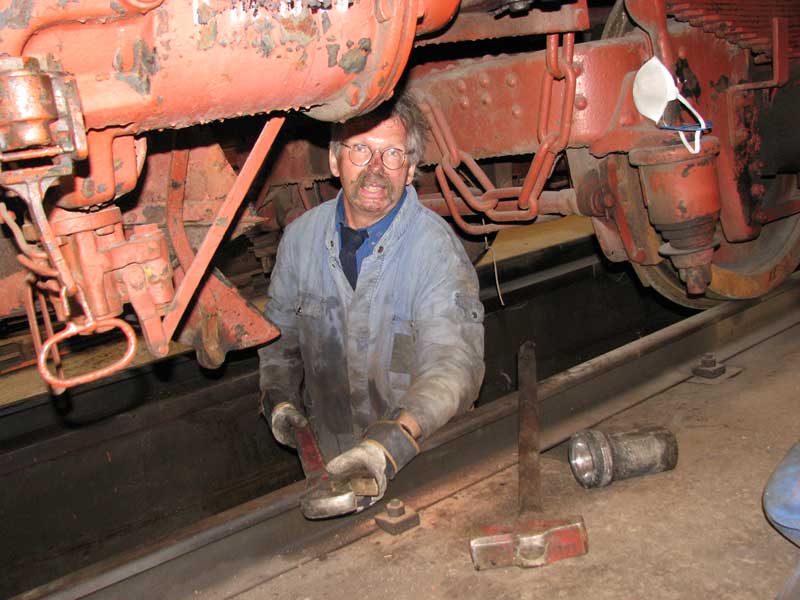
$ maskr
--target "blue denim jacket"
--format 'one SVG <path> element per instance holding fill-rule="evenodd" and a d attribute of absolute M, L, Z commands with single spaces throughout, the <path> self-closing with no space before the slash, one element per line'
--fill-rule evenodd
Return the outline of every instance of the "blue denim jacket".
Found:
<path fill-rule="evenodd" d="M 260 349 L 260 388 L 267 393 L 271 406 L 286 400 L 306 411 L 327 461 L 358 443 L 365 429 L 376 420 L 390 418 L 399 409 L 407 409 L 421 425 L 424 439 L 460 412 L 468 409 L 476 398 L 484 375 L 483 350 L 483 307 L 479 300 L 477 276 L 457 237 L 443 219 L 420 204 L 413 186 L 407 186 L 405 202 L 373 253 L 363 260 L 356 288 L 352 290 L 341 268 L 335 214 L 337 198 L 312 209 L 288 226 L 281 241 L 269 289 L 266 317 L 282 330 L 281 337 Z"/>

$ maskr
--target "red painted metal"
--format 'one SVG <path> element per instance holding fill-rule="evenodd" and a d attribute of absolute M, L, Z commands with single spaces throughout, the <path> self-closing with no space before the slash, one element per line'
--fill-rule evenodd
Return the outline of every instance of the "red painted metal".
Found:
<path fill-rule="evenodd" d="M 33 344 L 37 357 L 42 355 L 42 336 L 39 328 L 38 321 L 33 294 L 33 282 L 26 281 L 24 287 L 26 292 L 25 297 L 25 308 L 27 317 L 30 324 Z M 48 339 L 52 338 L 54 333 L 47 306 L 43 293 L 39 292 L 38 297 L 45 327 L 45 332 Z M 63 367 L 57 344 L 53 343 L 51 346 L 51 358 L 55 367 L 58 378 L 63 378 Z M 64 388 L 59 388 L 51 387 L 51 391 L 55 394 L 63 393 Z"/>
<path fill-rule="evenodd" d="M 711 280 L 711 262 L 715 244 L 714 239 L 721 206 L 716 166 L 716 156 L 719 151 L 719 142 L 714 138 L 706 136 L 699 154 L 692 154 L 681 144 L 676 142 L 671 145 L 652 146 L 633 149 L 630 154 L 631 164 L 638 166 L 650 220 L 667 242 L 658 252 L 670 258 L 685 282 L 689 294 L 703 294 Z"/>
<path fill-rule="evenodd" d="M 736 134 L 737 124 L 742 120 L 737 114 L 737 108 L 742 108 L 744 105 L 736 95 L 749 91 L 765 89 L 770 90 L 785 85 L 789 80 L 789 58 L 788 54 L 789 36 L 788 19 L 784 17 L 773 17 L 772 22 L 772 42 L 773 76 L 770 80 L 734 85 L 727 89 L 728 117 L 729 135 L 732 146 L 737 144 Z"/>
<path fill-rule="evenodd" d="M 223 362 L 228 351 L 266 343 L 279 335 L 279 330 L 266 320 L 258 310 L 244 300 L 235 288 L 225 281 L 219 272 L 215 271 L 201 284 L 196 301 L 181 330 L 179 340 L 195 348 L 200 364 L 207 368 L 218 368 Z M 172 151 L 167 198 L 167 227 L 174 250 L 181 266 L 180 279 L 185 271 L 191 269 L 195 256 L 185 230 L 183 220 L 187 175 L 190 159 L 190 150 L 185 149 Z"/>
<path fill-rule="evenodd" d="M 114 318 L 95 321 L 91 321 L 81 325 L 71 322 L 63 329 L 44 342 L 38 355 L 37 366 L 42 377 L 51 387 L 64 389 L 96 381 L 123 369 L 128 366 L 135 356 L 137 344 L 136 334 L 131 325 L 120 319 Z M 77 335 L 86 335 L 99 331 L 107 331 L 115 328 L 120 329 L 125 336 L 127 344 L 125 352 L 122 357 L 110 365 L 103 367 L 82 375 L 66 378 L 51 373 L 47 365 L 47 355 L 59 343 Z"/>
<path fill-rule="evenodd" d="M 562 5 L 556 10 L 543 10 L 535 7 L 523 15 L 515 16 L 506 15 L 496 19 L 488 18 L 485 12 L 461 10 L 445 31 L 439 33 L 434 37 L 420 39 L 415 42 L 415 46 L 500 38 L 588 30 L 590 25 L 586 0 L 577 0 L 576 2 Z"/>
<path fill-rule="evenodd" d="M 13 54 L 0 58 L 0 95 L 3 99 L 0 123 L 0 163 L 65 155 L 72 159 L 84 159 L 87 153 L 84 123 L 74 77 L 65 73 L 50 55 L 43 60 L 28 56 L 17 56 Z M 2 183 L 6 184 L 13 176 L 4 173 Z M 22 173 L 26 177 L 32 177 L 28 169 Z"/>
<path fill-rule="evenodd" d="M 542 77 L 538 139 L 540 145 L 521 187 L 496 188 L 471 156 L 457 147 L 453 134 L 441 110 L 427 101 L 423 103 L 423 109 L 428 119 L 434 139 L 442 156 L 441 164 L 436 167 L 436 176 L 453 218 L 468 232 L 476 235 L 499 230 L 505 226 L 496 223 L 533 220 L 540 213 L 539 200 L 558 153 L 565 148 L 570 136 L 575 95 L 576 75 L 572 62 L 574 47 L 574 34 L 566 34 L 562 59 L 559 55 L 558 34 L 548 35 L 544 71 Z M 483 213 L 495 223 L 480 225 L 468 225 L 460 218 L 447 182 L 452 182 L 462 197 L 472 209 Z M 551 111 L 552 84 L 555 79 L 564 79 L 560 115 L 556 121 L 557 127 L 552 131 L 548 131 L 548 125 L 552 122 Z M 468 186 L 455 169 L 462 163 L 485 191 L 480 198 L 475 198 Z M 516 198 L 520 210 L 512 211 L 495 209 L 500 199 Z"/>
<path fill-rule="evenodd" d="M 667 0 L 667 9 L 669 14 L 680 20 L 702 29 L 765 58 L 771 57 L 773 48 L 771 44 L 771 35 L 772 19 L 777 18 L 787 19 L 787 45 L 786 56 L 790 59 L 800 59 L 800 5 L 793 0 L 767 0 L 760 2 L 733 0 Z"/>
<path fill-rule="evenodd" d="M 179 136 L 181 146 L 191 148 L 185 179 L 170 178 L 170 165 L 173 159 L 171 143 L 168 148 L 158 148 L 148 154 L 140 183 L 140 189 L 135 206 L 123 212 L 123 225 L 127 228 L 148 223 L 168 224 L 170 214 L 167 208 L 168 191 L 175 186 L 183 189 L 184 201 L 182 216 L 184 225 L 190 230 L 189 237 L 193 244 L 199 243 L 204 233 L 213 221 L 228 192 L 236 180 L 236 173 L 229 163 L 221 147 L 207 135 L 194 134 Z M 243 206 L 230 233 L 232 240 L 257 224 L 267 225 L 266 217 L 257 214 L 252 203 Z"/>
<path fill-rule="evenodd" d="M 109 128 L 99 131 L 88 131 L 87 138 L 89 151 L 88 172 L 87 176 L 77 175 L 72 180 L 73 186 L 68 188 L 69 180 L 62 185 L 62 193 L 57 202 L 59 206 L 70 209 L 92 207 L 120 197 L 132 191 L 137 185 L 139 176 L 142 170 L 147 147 L 146 137 L 137 139 L 132 135 L 125 135 L 121 128 Z"/>
<path fill-rule="evenodd" d="M 417 27 L 416 35 L 422 35 L 438 31 L 451 21 L 459 8 L 460 0 L 440 0 L 433 2 L 420 2 L 418 10 L 418 14 L 420 21 Z M 391 0 L 379 0 L 378 5 L 381 14 L 391 13 L 385 7 Z"/>
<path fill-rule="evenodd" d="M 666 9 L 665 0 L 625 0 L 625 5 L 634 22 L 647 32 L 651 42 L 651 53 L 656 56 L 666 65 L 673 66 L 674 58 L 671 38 L 667 30 Z"/>
<path fill-rule="evenodd" d="M 121 314 L 124 304 L 130 301 L 139 316 L 144 337 L 150 351 L 159 356 L 168 351 L 168 342 L 160 323 L 159 312 L 173 297 L 172 272 L 166 240 L 156 224 L 139 225 L 132 228 L 131 233 L 126 237 L 122 227 L 120 210 L 115 206 L 97 212 L 85 214 L 54 208 L 50 216 L 54 233 L 58 236 L 62 253 L 79 289 L 86 299 L 86 304 L 95 319 L 107 319 Z"/>
<path fill-rule="evenodd" d="M 161 356 L 180 321 L 186 322 L 180 338 L 192 340 L 209 364 L 218 364 L 226 349 L 263 341 L 275 335 L 223 280 L 213 275 L 198 288 L 283 119 L 273 113 L 298 108 L 318 120 L 342 120 L 369 110 L 393 94 L 414 46 L 549 33 L 544 51 L 423 63 L 408 75 L 408 87 L 424 105 L 434 139 L 422 161 L 432 165 L 442 195 L 428 195 L 429 202 L 471 233 L 483 233 L 543 214 L 581 213 L 592 216 L 602 245 L 613 261 L 625 257 L 641 266 L 655 266 L 668 258 L 676 268 L 703 274 L 687 276 L 689 292 L 701 292 L 711 263 L 711 291 L 734 297 L 767 289 L 777 279 L 734 274 L 750 260 L 742 247 L 769 229 L 771 220 L 797 212 L 797 200 L 788 193 L 766 206 L 763 187 L 756 180 L 759 150 L 770 141 L 759 136 L 759 119 L 771 109 L 772 89 L 790 84 L 793 62 L 800 57 L 800 6 L 788 0 L 745 1 L 721 0 L 625 0 L 636 28 L 615 38 L 574 45 L 574 33 L 590 26 L 586 0 L 561 4 L 549 11 L 534 3 L 526 15 L 492 17 L 489 11 L 504 11 L 511 4 L 503 0 L 381 0 L 333 4 L 329 10 L 304 1 L 240 4 L 226 0 L 85 2 L 0 0 L 0 98 L 0 184 L 22 197 L 32 221 L 22 228 L 8 213 L 3 215 L 21 252 L 19 262 L 28 271 L 39 298 L 51 302 L 58 317 L 87 332 L 112 326 L 126 301 L 134 306 L 151 352 Z M 232 234 L 271 235 L 317 201 L 307 190 L 328 176 L 324 136 L 313 145 L 297 141 L 291 127 L 253 206 L 244 210 Z M 660 130 L 637 113 L 630 94 L 635 71 L 654 53 L 681 78 L 683 92 L 713 126 L 720 150 L 700 157 L 670 156 L 676 134 Z M 146 158 L 148 141 L 140 133 L 256 113 L 274 114 L 237 179 L 218 144 L 194 140 L 170 179 L 170 154 L 156 151 Z M 522 184 L 507 171 L 486 169 L 477 161 L 532 153 Z M 559 165 L 559 185 L 548 185 L 558 155 L 568 150 L 573 189 L 563 189 L 564 171 Z M 182 270 L 172 274 L 168 246 L 158 227 L 167 224 Z M 768 261 L 782 274 L 794 268 L 795 252 Z M 6 259 L 0 266 L 2 284 L 20 280 Z M 22 308 L 23 296 L 0 303 L 0 316 Z M 718 212 L 723 236 L 710 237 Z M 270 185 L 290 185 L 284 195 L 270 193 Z M 577 149 L 583 149 L 587 169 L 578 169 Z M 195 257 L 193 250 L 203 229 L 209 230 Z M 465 215 L 481 216 L 485 224 L 467 223 Z M 123 215 L 110 203 L 124 196 Z M 83 314 L 69 314 L 77 299 Z M 772 76 L 759 64 L 772 60 Z"/>
<path fill-rule="evenodd" d="M 187 272 L 177 289 L 173 300 L 167 309 L 163 324 L 167 339 L 172 337 L 196 289 L 221 241 L 228 230 L 246 194 L 250 187 L 285 119 L 281 117 L 274 117 L 267 122 L 238 177 L 217 214 Z"/>
<path fill-rule="evenodd" d="M 258 4 L 250 10 L 240 3 L 218 0 L 196 3 L 168 1 L 149 11 L 124 10 L 116 15 L 107 3 L 89 2 L 61 8 L 57 0 L 36 2 L 30 18 L 21 22 L 22 30 L 4 29 L 0 51 L 15 55 L 56 55 L 67 72 L 76 73 L 87 124 L 91 129 L 118 126 L 134 132 L 164 127 L 179 127 L 226 117 L 292 108 L 306 108 L 316 117 L 328 120 L 343 119 L 374 107 L 390 95 L 405 66 L 417 26 L 418 12 L 429 4 L 440 22 L 446 16 L 436 2 L 355 2 L 343 10 L 310 10 L 298 1 L 299 15 Z M 113 16 L 115 27 L 102 22 Z M 389 9 L 378 18 L 379 7 Z M 444 4 L 455 9 L 453 1 Z"/>

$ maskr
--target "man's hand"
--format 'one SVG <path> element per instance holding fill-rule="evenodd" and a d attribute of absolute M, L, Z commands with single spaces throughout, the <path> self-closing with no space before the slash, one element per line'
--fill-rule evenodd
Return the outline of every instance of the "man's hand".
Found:
<path fill-rule="evenodd" d="M 272 411 L 270 420 L 272 433 L 278 442 L 284 445 L 296 448 L 295 436 L 294 432 L 296 427 L 302 427 L 308 424 L 306 417 L 293 405 L 288 402 L 282 402 L 276 406 Z"/>
<path fill-rule="evenodd" d="M 386 458 L 383 451 L 374 443 L 368 440 L 362 442 L 353 448 L 332 459 L 326 466 L 326 470 L 333 480 L 348 480 L 366 477 L 376 480 L 378 490 L 378 494 L 370 499 L 372 504 L 383 497 L 387 488 L 386 467 Z"/>

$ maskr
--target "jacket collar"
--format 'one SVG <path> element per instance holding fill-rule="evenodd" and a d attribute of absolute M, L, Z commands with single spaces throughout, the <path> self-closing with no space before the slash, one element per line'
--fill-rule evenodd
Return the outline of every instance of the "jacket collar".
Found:
<path fill-rule="evenodd" d="M 411 185 L 406 185 L 405 190 L 405 198 L 398 212 L 381 238 L 380 245 L 388 249 L 401 238 L 421 208 L 416 191 Z M 331 256 L 338 256 L 340 249 L 340 237 L 338 233 L 338 217 L 336 208 L 343 199 L 341 189 L 332 203 L 333 208 L 331 217 L 325 231 L 325 243 Z"/>

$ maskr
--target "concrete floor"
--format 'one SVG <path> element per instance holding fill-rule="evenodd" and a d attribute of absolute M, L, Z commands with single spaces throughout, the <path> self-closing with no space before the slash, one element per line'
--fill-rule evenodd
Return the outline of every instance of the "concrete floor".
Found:
<path fill-rule="evenodd" d="M 800 379 L 797 368 L 800 358 L 800 328 L 794 328 L 732 359 L 729 364 L 745 368 L 740 375 L 716 386 L 683 383 L 602 424 L 605 429 L 624 429 L 639 425 L 664 425 L 677 435 L 680 459 L 675 471 L 614 483 L 604 489 L 584 490 L 571 477 L 563 445 L 546 454 L 542 464 L 546 510 L 558 515 L 582 513 L 589 533 L 590 554 L 539 569 L 525 570 L 514 568 L 475 572 L 469 559 L 468 540 L 484 525 L 508 520 L 515 513 L 516 471 L 510 467 L 421 512 L 421 526 L 398 537 L 379 532 L 252 588 L 240 597 L 255 599 L 367 599 L 455 598 L 520 599 L 550 597 L 607 599 L 774 598 L 800 559 L 800 551 L 767 524 L 761 505 L 762 489 L 772 469 L 800 435 Z"/>

